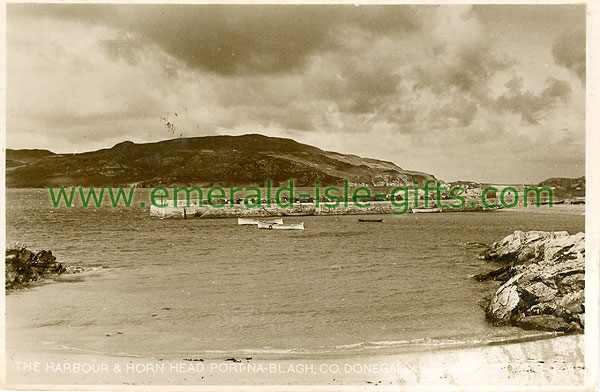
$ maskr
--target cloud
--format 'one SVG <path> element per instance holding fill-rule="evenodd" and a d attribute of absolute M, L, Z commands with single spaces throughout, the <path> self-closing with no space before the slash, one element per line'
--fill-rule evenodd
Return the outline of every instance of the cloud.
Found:
<path fill-rule="evenodd" d="M 540 114 L 548 111 L 560 103 L 565 103 L 569 100 L 572 90 L 568 82 L 550 77 L 546 79 L 546 87 L 537 95 L 529 90 L 523 91 L 523 79 L 519 77 L 513 77 L 510 81 L 506 83 L 507 91 L 496 100 L 497 109 L 503 112 L 509 112 L 521 114 L 523 120 L 531 124 L 537 124 L 541 122 Z"/>
<path fill-rule="evenodd" d="M 160 119 L 167 113 L 180 112 L 177 129 L 188 135 L 200 126 L 210 131 L 210 122 L 222 114 L 214 109 L 212 118 L 203 107 L 203 103 L 215 101 L 211 91 L 199 88 L 197 74 L 183 70 L 181 64 L 153 45 L 139 45 L 138 41 L 128 39 L 115 30 L 103 25 L 89 26 L 77 20 L 58 20 L 51 18 L 39 18 L 33 29 L 30 20 L 11 18 L 7 33 L 8 48 L 7 69 L 8 88 L 7 95 L 7 141 L 21 143 L 21 136 L 35 132 L 55 150 L 63 151 L 87 149 L 97 146 L 106 146 L 127 139 L 140 141 L 162 139 L 178 136 L 168 133 Z M 185 104 L 194 109 L 194 113 L 185 115 Z M 168 73 L 166 69 L 176 70 L 176 78 Z M 125 43 L 126 49 L 121 50 L 121 42 Z M 117 50 L 110 46 L 116 42 Z M 80 33 L 85 26 L 85 34 Z"/>
<path fill-rule="evenodd" d="M 478 106 L 472 101 L 467 100 L 463 98 L 457 98 L 451 102 L 444 105 L 441 110 L 440 113 L 446 117 L 457 120 L 458 124 L 463 127 L 469 126 L 475 118 L 478 111 Z"/>
<path fill-rule="evenodd" d="M 290 5 L 286 6 L 253 5 L 247 6 L 210 5 L 201 7 L 180 5 L 182 6 L 157 6 L 145 7 L 141 12 L 131 7 L 122 7 L 121 17 L 112 22 L 118 27 L 132 28 L 142 36 L 155 42 L 168 53 L 191 67 L 226 75 L 292 72 L 302 68 L 313 55 L 337 47 L 337 32 L 345 26 L 356 26 L 365 31 L 390 34 L 414 31 L 419 27 L 412 8 L 398 8 L 392 13 L 385 7 L 374 6 L 360 7 L 340 5 L 327 7 Z M 137 23 L 129 24 L 132 16 Z"/>
<path fill-rule="evenodd" d="M 437 93 L 441 93 L 450 89 L 458 90 L 479 97 L 485 96 L 489 81 L 497 72 L 505 70 L 515 63 L 509 58 L 503 58 L 494 52 L 493 41 L 470 6 L 462 7 L 451 6 L 439 8 L 431 18 L 432 27 L 429 36 L 430 43 L 429 61 L 413 67 L 416 80 L 413 90 L 428 88 Z"/>
<path fill-rule="evenodd" d="M 351 115 L 359 115 L 379 112 L 403 94 L 401 90 L 401 68 L 407 62 L 397 54 L 399 44 L 386 37 L 371 37 L 370 35 L 353 32 L 348 35 L 353 38 L 340 44 L 340 49 L 321 55 L 319 60 L 312 63 L 308 71 L 309 78 L 304 79 L 309 82 L 310 88 L 306 93 L 315 95 L 319 98 L 335 102 L 341 112 Z"/>
<path fill-rule="evenodd" d="M 563 66 L 576 74 L 583 84 L 585 84 L 586 74 L 586 37 L 584 29 L 578 30 L 568 30 L 561 34 L 554 42 L 552 49 L 552 53 L 557 64 Z"/>
<path fill-rule="evenodd" d="M 352 5 L 311 6 L 307 5 L 146 5 L 142 7 L 133 5 L 38 5 L 9 5 L 9 15 L 45 15 L 111 25 L 120 30 L 138 34 L 143 39 L 157 44 L 167 53 L 194 69 L 199 69 L 225 75 L 255 74 L 293 72 L 303 67 L 312 55 L 336 47 L 339 30 L 349 25 L 376 34 L 395 34 L 416 31 L 420 28 L 416 8 L 398 6 L 390 13 L 390 6 L 375 6 L 357 7 Z"/>
<path fill-rule="evenodd" d="M 320 6 L 154 5 L 8 4 L 7 9 L 7 145 L 19 148 L 47 148 L 62 152 L 107 147 L 124 140 L 144 142 L 182 136 L 256 133 L 288 137 L 322 148 L 395 161 L 399 166 L 428 171 L 446 180 L 458 177 L 482 180 L 524 178 L 520 158 L 534 143 L 540 162 L 559 140 L 569 141 L 568 155 L 584 152 L 585 88 L 553 61 L 553 45 L 562 31 L 584 19 L 562 18 L 559 11 L 549 18 L 543 6 L 530 8 L 524 22 L 515 22 L 516 7 L 493 7 L 482 14 L 469 6 Z M 553 139 L 545 137 L 554 128 L 569 128 L 569 135 L 559 134 Z M 547 173 L 551 157 L 532 171 Z M 491 157 L 500 150 L 507 154 L 498 164 Z"/>

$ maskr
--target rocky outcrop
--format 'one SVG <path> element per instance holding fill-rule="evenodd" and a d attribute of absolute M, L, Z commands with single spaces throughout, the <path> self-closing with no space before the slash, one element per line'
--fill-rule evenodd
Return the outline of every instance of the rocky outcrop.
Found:
<path fill-rule="evenodd" d="M 500 269 L 474 277 L 479 280 L 495 279 L 503 282 L 489 302 L 486 309 L 486 317 L 493 325 L 516 325 L 528 329 L 555 331 L 576 332 L 584 330 L 585 318 L 584 290 L 585 286 L 585 233 L 570 235 L 566 232 L 517 231 L 494 244 L 482 255 L 486 260 L 505 264 Z"/>
<path fill-rule="evenodd" d="M 32 251 L 23 246 L 16 246 L 6 250 L 5 269 L 5 289 L 12 289 L 18 288 L 52 275 L 61 274 L 68 271 L 62 264 L 57 262 L 51 251 L 44 250 L 37 252 Z"/>

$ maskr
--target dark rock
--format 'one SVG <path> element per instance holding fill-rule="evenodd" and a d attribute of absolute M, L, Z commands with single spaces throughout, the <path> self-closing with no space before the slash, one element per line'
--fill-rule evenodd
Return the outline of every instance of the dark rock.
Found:
<path fill-rule="evenodd" d="M 517 231 L 494 244 L 485 253 L 486 260 L 495 262 L 505 262 L 509 263 L 496 271 L 474 276 L 478 280 L 496 279 L 504 282 L 490 299 L 486 309 L 486 318 L 494 325 L 516 325 L 524 328 L 550 331 L 579 332 L 583 330 L 585 322 L 584 316 L 585 260 L 585 233 L 580 233 L 573 235 L 563 232 Z"/>
<path fill-rule="evenodd" d="M 585 314 L 583 313 L 579 314 L 578 315 L 579 322 L 583 330 L 585 327 Z"/>
<path fill-rule="evenodd" d="M 559 291 L 563 294 L 575 292 L 585 289 L 585 277 L 584 273 L 576 273 L 571 275 L 566 276 L 562 279 L 557 287 Z"/>
<path fill-rule="evenodd" d="M 511 272 L 510 271 L 510 266 L 505 266 L 501 268 L 484 274 L 479 274 L 474 276 L 475 279 L 479 281 L 496 280 L 505 280 L 507 276 L 507 273 Z"/>
<path fill-rule="evenodd" d="M 568 294 L 563 297 L 562 298 L 559 303 L 561 306 L 574 313 L 584 313 L 584 309 L 583 305 L 584 301 L 584 290 L 580 290 L 580 291 Z"/>
<path fill-rule="evenodd" d="M 531 282 L 531 281 L 522 285 L 518 288 L 521 298 L 526 299 L 526 302 L 534 304 L 542 302 L 549 302 L 557 296 L 558 292 L 557 290 L 550 287 L 540 281 Z"/>
<path fill-rule="evenodd" d="M 514 324 L 525 329 L 534 330 L 552 331 L 569 332 L 575 332 L 582 329 L 578 324 L 573 322 L 569 323 L 562 318 L 551 315 L 535 315 L 533 316 L 520 316 L 516 318 Z"/>
<path fill-rule="evenodd" d="M 35 253 L 22 246 L 16 246 L 6 250 L 5 269 L 5 289 L 12 289 L 18 288 L 52 275 L 61 274 L 66 271 L 64 266 L 56 261 L 56 257 L 52 255 L 52 252 L 43 250 Z"/>
<path fill-rule="evenodd" d="M 511 284 L 516 281 L 515 277 L 508 282 L 499 289 L 492 298 L 486 310 L 486 318 L 494 325 L 503 325 L 508 324 L 515 315 L 517 310 L 517 306 L 520 300 L 516 285 Z"/>

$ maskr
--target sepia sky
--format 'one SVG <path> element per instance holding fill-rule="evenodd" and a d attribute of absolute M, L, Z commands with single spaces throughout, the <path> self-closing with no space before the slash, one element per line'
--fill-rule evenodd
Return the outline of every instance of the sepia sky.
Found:
<path fill-rule="evenodd" d="M 585 7 L 580 5 L 506 6 L 389 6 L 87 5 L 8 4 L 7 9 L 7 148 L 43 148 L 58 152 L 80 152 L 109 147 L 121 141 L 147 142 L 178 137 L 253 133 L 292 138 L 324 149 L 393 161 L 403 168 L 428 172 L 443 180 L 468 180 L 498 182 L 537 182 L 548 177 L 585 175 Z"/>

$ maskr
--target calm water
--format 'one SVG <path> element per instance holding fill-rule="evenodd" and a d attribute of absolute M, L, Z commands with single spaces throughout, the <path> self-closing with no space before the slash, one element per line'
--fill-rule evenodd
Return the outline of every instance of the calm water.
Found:
<path fill-rule="evenodd" d="M 52 209 L 47 190 L 7 190 L 7 243 L 18 241 L 34 249 L 51 249 L 62 263 L 94 267 L 90 272 L 66 277 L 58 281 L 7 295 L 7 320 L 9 344 L 32 348 L 66 348 L 96 352 L 168 358 L 192 355 L 217 356 L 250 353 L 256 355 L 318 355 L 401 350 L 431 344 L 467 343 L 525 336 L 533 333 L 510 327 L 493 327 L 487 324 L 478 301 L 498 284 L 477 282 L 469 276 L 492 268 L 476 257 L 480 250 L 463 245 L 467 242 L 492 243 L 517 229 L 584 231 L 584 217 L 511 212 L 384 215 L 384 223 L 357 223 L 357 216 L 319 217 L 293 217 L 285 221 L 305 223 L 305 231 L 270 231 L 237 225 L 236 219 L 215 219 L 161 220 L 149 217 L 147 208 Z"/>

